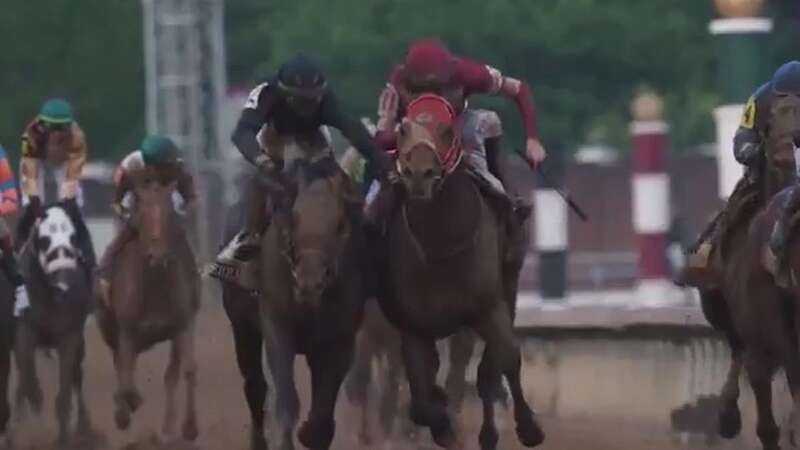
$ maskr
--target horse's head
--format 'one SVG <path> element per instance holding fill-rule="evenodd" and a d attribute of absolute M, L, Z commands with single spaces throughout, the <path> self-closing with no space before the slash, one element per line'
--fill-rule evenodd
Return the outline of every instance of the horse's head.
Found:
<path fill-rule="evenodd" d="M 44 214 L 33 231 L 33 245 L 41 268 L 50 285 L 59 291 L 66 292 L 69 286 L 69 279 L 78 269 L 78 258 L 76 229 L 65 210 L 60 206 L 51 206 L 45 210 Z"/>
<path fill-rule="evenodd" d="M 168 260 L 170 246 L 176 238 L 174 231 L 176 228 L 174 223 L 176 219 L 171 195 L 176 186 L 175 182 L 164 184 L 156 178 L 145 178 L 135 185 L 134 192 L 136 204 L 133 218 L 138 230 L 140 244 L 150 266 L 165 266 Z"/>
<path fill-rule="evenodd" d="M 455 115 L 453 109 L 444 98 L 429 94 L 418 97 L 408 105 L 407 115 L 400 125 L 398 140 L 398 164 L 401 178 L 411 199 L 430 200 L 446 175 L 454 170 L 460 161 L 463 152 L 455 127 Z"/>
<path fill-rule="evenodd" d="M 293 278 L 295 298 L 298 302 L 318 306 L 323 292 L 330 283 L 338 274 L 341 257 L 348 244 L 353 225 L 350 219 L 347 181 L 341 175 L 328 178 L 321 178 L 311 182 L 298 196 L 290 213 L 286 217 L 282 238 L 286 244 L 286 256 L 290 265 Z"/>

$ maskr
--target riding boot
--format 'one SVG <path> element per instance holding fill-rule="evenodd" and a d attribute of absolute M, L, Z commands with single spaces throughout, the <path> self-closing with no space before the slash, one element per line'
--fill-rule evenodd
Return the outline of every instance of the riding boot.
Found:
<path fill-rule="evenodd" d="M 506 193 L 515 192 L 506 173 L 505 168 L 501 161 L 501 154 L 499 145 L 490 145 L 487 141 L 486 150 L 487 166 L 490 173 L 498 179 L 504 188 Z M 530 202 L 523 198 L 518 196 L 514 197 L 509 197 L 515 214 L 519 222 L 525 222 L 529 217 L 532 211 L 532 206 Z"/>

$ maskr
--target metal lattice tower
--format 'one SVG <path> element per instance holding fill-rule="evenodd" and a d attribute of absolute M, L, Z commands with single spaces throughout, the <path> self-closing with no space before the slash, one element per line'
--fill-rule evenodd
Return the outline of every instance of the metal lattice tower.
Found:
<path fill-rule="evenodd" d="M 146 116 L 147 132 L 168 135 L 183 149 L 198 186 L 201 199 L 195 231 L 198 256 L 206 260 L 209 256 L 208 240 L 217 237 L 220 226 L 218 213 L 213 217 L 207 212 L 215 210 L 216 198 L 223 195 L 226 184 L 221 152 L 227 145 L 220 132 L 220 112 L 226 89 L 224 42 L 224 0 L 141 0 L 143 9 L 143 27 L 146 77 Z"/>

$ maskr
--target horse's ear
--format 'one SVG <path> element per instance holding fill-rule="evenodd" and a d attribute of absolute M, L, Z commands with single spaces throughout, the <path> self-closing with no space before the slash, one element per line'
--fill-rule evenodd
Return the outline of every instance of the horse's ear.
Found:
<path fill-rule="evenodd" d="M 408 130 L 410 125 L 410 121 L 408 118 L 404 117 L 401 122 L 398 128 L 398 137 L 400 138 L 404 137 L 408 134 Z"/>

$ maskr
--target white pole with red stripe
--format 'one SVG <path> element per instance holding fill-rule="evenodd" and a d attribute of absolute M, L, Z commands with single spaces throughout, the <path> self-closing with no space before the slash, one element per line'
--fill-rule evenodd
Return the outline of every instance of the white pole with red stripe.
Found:
<path fill-rule="evenodd" d="M 631 109 L 634 120 L 630 127 L 632 138 L 632 208 L 633 226 L 638 244 L 638 261 L 637 306 L 659 306 L 668 302 L 672 286 L 669 275 L 666 253 L 668 228 L 670 224 L 670 189 L 666 163 L 666 149 L 668 125 L 663 119 L 663 101 L 659 96 L 651 92 L 638 94 L 633 101 Z"/>

